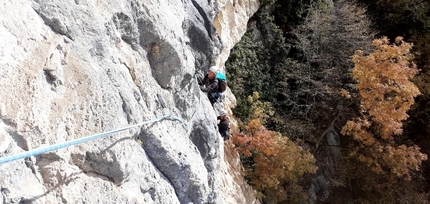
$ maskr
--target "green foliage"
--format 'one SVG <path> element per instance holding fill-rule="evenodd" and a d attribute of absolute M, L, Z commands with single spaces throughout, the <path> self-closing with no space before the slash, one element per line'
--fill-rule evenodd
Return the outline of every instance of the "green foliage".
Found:
<path fill-rule="evenodd" d="M 235 115 L 244 121 L 248 120 L 250 104 L 246 98 L 256 92 L 260 93 L 261 99 L 270 102 L 274 102 L 277 94 L 276 83 L 281 80 L 278 70 L 282 68 L 282 63 L 277 62 L 279 60 L 283 61 L 286 57 L 288 53 L 288 46 L 284 44 L 284 39 L 281 32 L 273 22 L 273 17 L 265 13 L 256 13 L 259 23 L 250 26 L 240 42 L 232 49 L 230 57 L 226 63 L 227 77 L 234 80 L 229 81 L 229 85 L 238 100 L 237 107 L 233 110 Z"/>

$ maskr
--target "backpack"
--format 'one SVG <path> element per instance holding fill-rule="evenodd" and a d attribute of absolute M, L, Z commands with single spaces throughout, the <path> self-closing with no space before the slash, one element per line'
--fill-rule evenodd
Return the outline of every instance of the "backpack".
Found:
<path fill-rule="evenodd" d="M 218 79 L 218 89 L 220 92 L 224 92 L 225 91 L 227 87 L 227 83 L 226 78 L 221 72 L 217 72 L 216 76 Z"/>

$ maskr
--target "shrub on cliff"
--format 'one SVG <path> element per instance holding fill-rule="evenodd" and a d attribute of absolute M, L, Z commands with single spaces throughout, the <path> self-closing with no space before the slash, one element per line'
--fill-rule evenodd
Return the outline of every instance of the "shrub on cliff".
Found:
<path fill-rule="evenodd" d="M 310 152 L 279 133 L 272 131 L 266 129 L 263 124 L 267 111 L 271 108 L 266 104 L 262 104 L 256 99 L 251 107 L 254 113 L 249 121 L 241 132 L 235 134 L 232 139 L 244 163 L 246 177 L 250 183 L 260 194 L 265 201 L 277 203 L 288 201 L 294 203 L 306 201 L 308 198 L 307 194 L 299 184 L 303 177 L 307 173 L 315 173 L 317 169 L 315 165 L 315 159 Z"/>

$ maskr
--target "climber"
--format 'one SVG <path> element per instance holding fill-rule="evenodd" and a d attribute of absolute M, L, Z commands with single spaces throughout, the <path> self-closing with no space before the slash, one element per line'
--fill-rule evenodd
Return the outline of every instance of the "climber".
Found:
<path fill-rule="evenodd" d="M 204 80 L 199 81 L 200 88 L 203 92 L 207 92 L 208 93 L 208 97 L 212 105 L 216 102 L 217 102 L 221 95 L 221 93 L 218 89 L 218 80 L 219 80 L 216 76 L 218 70 L 216 66 L 211 66 L 207 74 L 203 79 Z"/>
<path fill-rule="evenodd" d="M 229 140 L 230 136 L 230 132 L 229 121 L 227 117 L 227 111 L 223 109 L 219 111 L 218 118 L 221 121 L 218 124 L 218 128 L 221 135 L 224 139 L 224 141 L 225 141 Z"/>

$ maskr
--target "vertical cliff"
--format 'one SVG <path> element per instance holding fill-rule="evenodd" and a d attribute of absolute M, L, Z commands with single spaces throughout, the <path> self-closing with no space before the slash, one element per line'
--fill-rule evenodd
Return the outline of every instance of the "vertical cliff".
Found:
<path fill-rule="evenodd" d="M 44 0 L 18 0 L 0 2 L 0 157 L 11 155 L 137 124 L 160 117 L 171 116 L 157 121 L 129 128 L 121 132 L 94 140 L 47 153 L 0 164 L 0 203 L 218 203 L 256 202 L 254 198 L 244 194 L 252 192 L 237 175 L 237 156 L 227 148 L 229 158 L 224 155 L 224 144 L 216 130 L 216 116 L 206 96 L 199 90 L 195 76 L 215 64 L 222 68 L 232 46 L 238 41 L 245 30 L 247 19 L 258 9 L 258 1 L 205 1 L 201 0 L 181 1 L 160 0 L 154 1 L 122 0 L 66 0 L 62 1 Z M 234 96 L 229 94 L 226 106 L 234 102 Z M 234 159 L 232 163 L 226 162 L 225 158 Z"/>

